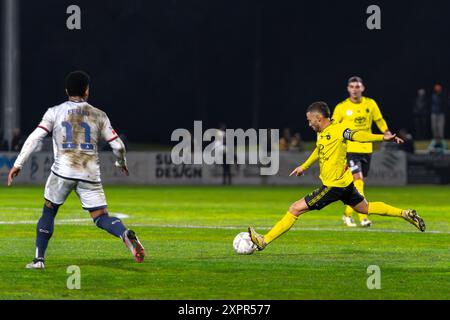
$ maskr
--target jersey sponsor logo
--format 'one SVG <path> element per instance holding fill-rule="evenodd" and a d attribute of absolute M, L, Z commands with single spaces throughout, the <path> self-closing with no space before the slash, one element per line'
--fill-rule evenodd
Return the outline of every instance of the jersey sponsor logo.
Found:
<path fill-rule="evenodd" d="M 355 124 L 358 125 L 364 125 L 366 121 L 366 118 L 364 117 L 358 117 L 354 119 Z"/>
<path fill-rule="evenodd" d="M 325 157 L 325 151 L 324 153 L 325 146 L 321 144 L 317 144 L 319 159 L 321 161 L 327 161 L 330 159 L 327 157 Z"/>

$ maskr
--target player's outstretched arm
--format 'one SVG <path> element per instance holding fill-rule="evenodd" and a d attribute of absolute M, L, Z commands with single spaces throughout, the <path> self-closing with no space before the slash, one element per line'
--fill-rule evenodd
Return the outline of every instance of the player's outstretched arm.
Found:
<path fill-rule="evenodd" d="M 384 135 L 378 134 L 373 134 L 368 132 L 362 131 L 353 131 L 349 129 L 348 129 L 344 131 L 344 138 L 347 140 L 355 141 L 364 143 L 375 142 L 387 141 L 387 142 L 391 141 L 400 144 L 405 142 L 395 134 L 390 133 L 392 132 L 386 131 Z"/>
<path fill-rule="evenodd" d="M 384 134 L 385 133 L 389 131 L 390 132 L 389 128 L 386 121 L 385 120 L 377 103 L 373 100 L 374 106 L 373 111 L 373 115 L 374 121 L 379 130 Z"/>
<path fill-rule="evenodd" d="M 384 118 L 381 118 L 377 120 L 376 119 L 375 123 L 379 130 L 383 133 L 390 131 L 386 122 Z"/>
<path fill-rule="evenodd" d="M 302 167 L 303 166 L 300 166 L 298 167 L 292 171 L 290 175 L 288 176 L 303 176 L 305 171 Z"/>
<path fill-rule="evenodd" d="M 47 131 L 40 127 L 38 127 L 31 133 L 25 142 L 18 157 L 17 158 L 12 169 L 10 171 L 8 175 L 8 181 L 7 179 L 8 186 L 11 186 L 14 178 L 18 175 L 26 162 L 30 156 L 42 140 L 48 133 Z"/>
<path fill-rule="evenodd" d="M 318 149 L 316 148 L 312 153 L 309 158 L 305 161 L 305 163 L 295 169 L 291 172 L 290 176 L 296 175 L 297 176 L 302 176 L 306 170 L 314 164 L 319 158 L 318 153 Z"/>

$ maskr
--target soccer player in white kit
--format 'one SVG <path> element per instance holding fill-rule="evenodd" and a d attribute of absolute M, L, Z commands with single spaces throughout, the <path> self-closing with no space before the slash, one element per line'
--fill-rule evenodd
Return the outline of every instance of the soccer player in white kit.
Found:
<path fill-rule="evenodd" d="M 12 184 L 13 178 L 19 174 L 24 164 L 41 140 L 48 134 L 52 134 L 53 138 L 54 160 L 45 188 L 43 213 L 37 225 L 36 248 L 35 259 L 25 267 L 32 269 L 43 269 L 46 249 L 54 229 L 54 220 L 59 207 L 63 204 L 73 189 L 80 199 L 83 209 L 88 210 L 95 224 L 100 228 L 121 239 L 131 251 L 137 262 L 143 262 L 145 254 L 144 248 L 140 242 L 134 231 L 127 229 L 119 218 L 108 216 L 107 204 L 100 177 L 100 169 L 98 151 L 98 143 L 102 138 L 108 142 L 117 158 L 115 165 L 121 169 L 125 174 L 129 175 L 125 157 L 126 151 L 123 143 L 112 127 L 106 113 L 87 103 L 87 99 L 89 95 L 89 77 L 84 71 L 73 71 L 66 78 L 66 90 L 69 100 L 57 106 L 48 109 L 39 125 L 28 137 L 8 176 L 8 187 Z"/>

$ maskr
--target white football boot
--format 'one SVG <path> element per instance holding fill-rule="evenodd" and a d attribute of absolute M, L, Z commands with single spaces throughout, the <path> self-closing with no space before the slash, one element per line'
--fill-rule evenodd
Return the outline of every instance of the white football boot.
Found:
<path fill-rule="evenodd" d="M 122 239 L 126 246 L 128 247 L 135 258 L 136 262 L 141 263 L 144 261 L 145 255 L 145 250 L 143 246 L 136 235 L 134 231 L 130 230 L 127 229 L 122 236 Z"/>
<path fill-rule="evenodd" d="M 353 218 L 352 217 L 348 217 L 345 215 L 343 215 L 342 219 L 345 225 L 349 227 L 355 227 L 357 226 Z"/>
<path fill-rule="evenodd" d="M 28 269 L 45 269 L 44 261 L 40 259 L 34 259 L 33 262 L 27 264 L 26 267 Z"/>

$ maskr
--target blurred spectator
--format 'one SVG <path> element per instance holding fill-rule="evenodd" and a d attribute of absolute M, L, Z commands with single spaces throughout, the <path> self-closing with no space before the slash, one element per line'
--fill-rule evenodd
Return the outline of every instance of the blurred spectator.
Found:
<path fill-rule="evenodd" d="M 445 128 L 445 118 L 447 110 L 448 103 L 448 99 L 444 93 L 442 85 L 436 84 L 434 87 L 432 96 L 431 97 L 431 125 L 433 137 L 445 138 L 444 134 Z"/>
<path fill-rule="evenodd" d="M 428 115 L 429 113 L 427 104 L 426 93 L 425 89 L 420 89 L 417 91 L 417 95 L 414 100 L 413 107 L 413 117 L 414 133 L 417 140 L 425 140 L 428 136 L 427 126 L 429 119 Z"/>
<path fill-rule="evenodd" d="M 19 152 L 21 149 L 24 143 L 24 138 L 21 133 L 21 131 L 19 128 L 15 128 L 13 131 L 13 136 L 11 144 L 11 150 L 14 151 Z"/>
<path fill-rule="evenodd" d="M 407 153 L 415 154 L 415 147 L 413 137 L 408 131 L 408 130 L 404 128 L 399 131 L 398 136 L 405 141 L 405 142 L 406 143 L 397 145 L 399 150 L 405 151 Z"/>
<path fill-rule="evenodd" d="M 289 148 L 291 141 L 291 132 L 289 128 L 284 128 L 282 137 L 280 139 L 280 143 L 279 145 L 280 151 L 287 151 Z"/>
<path fill-rule="evenodd" d="M 302 142 L 300 133 L 295 133 L 290 142 L 288 148 L 289 151 L 299 151 L 297 152 L 303 151 L 303 142 Z"/>
<path fill-rule="evenodd" d="M 0 130 L 0 151 L 9 151 L 8 142 L 4 139 L 4 135 L 3 130 Z"/>
<path fill-rule="evenodd" d="M 447 143 L 445 139 L 441 139 L 440 137 L 436 137 L 436 138 L 432 140 L 428 148 L 428 152 L 433 155 L 440 155 L 444 154 L 448 147 Z"/>

